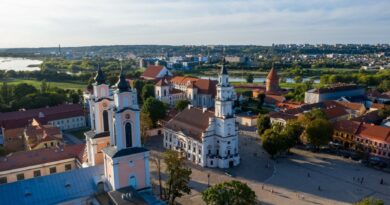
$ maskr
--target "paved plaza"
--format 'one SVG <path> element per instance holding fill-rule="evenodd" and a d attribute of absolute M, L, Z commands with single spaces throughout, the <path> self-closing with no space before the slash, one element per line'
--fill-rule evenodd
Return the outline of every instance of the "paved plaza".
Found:
<path fill-rule="evenodd" d="M 263 150 L 258 140 L 254 137 L 240 135 L 240 146 L 241 164 L 227 171 L 233 175 L 231 177 L 225 174 L 225 170 L 204 168 L 187 162 L 192 169 L 191 182 L 192 191 L 190 195 L 186 195 L 177 200 L 180 204 L 204 204 L 201 198 L 201 192 L 207 188 L 208 182 L 212 185 L 218 183 L 235 179 L 246 183 L 255 191 L 259 201 L 263 204 L 345 204 L 350 204 L 368 196 L 373 196 L 384 200 L 385 204 L 390 203 L 390 174 L 365 167 L 357 162 L 337 156 L 310 152 L 296 149 L 291 150 L 293 154 L 283 158 L 278 158 L 277 161 L 269 160 L 268 156 Z M 162 157 L 162 137 L 156 137 L 149 140 L 146 145 L 152 152 L 154 156 L 158 155 Z M 155 163 L 151 162 L 152 179 L 156 192 L 158 189 L 157 175 Z M 380 179 L 384 179 L 384 185 L 380 184 Z M 167 176 L 163 173 L 163 179 Z M 210 173 L 210 179 L 206 176 Z M 164 164 L 162 170 L 164 172 Z"/>

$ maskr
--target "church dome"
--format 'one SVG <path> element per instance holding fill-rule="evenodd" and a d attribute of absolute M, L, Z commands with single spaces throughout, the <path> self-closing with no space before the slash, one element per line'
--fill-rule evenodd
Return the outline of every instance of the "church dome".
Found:
<path fill-rule="evenodd" d="M 95 81 L 98 85 L 103 84 L 107 83 L 106 82 L 106 78 L 104 73 L 101 69 L 100 66 L 97 72 L 97 74 L 94 79 Z"/>
<path fill-rule="evenodd" d="M 117 81 L 116 86 L 120 92 L 125 92 L 129 90 L 129 84 L 126 79 L 124 73 L 123 75 L 123 71 L 121 69 L 121 74 L 120 74 L 118 82 Z"/>

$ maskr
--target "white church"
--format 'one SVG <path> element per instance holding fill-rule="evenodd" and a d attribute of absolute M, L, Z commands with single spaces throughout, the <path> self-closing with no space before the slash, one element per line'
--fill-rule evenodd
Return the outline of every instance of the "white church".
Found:
<path fill-rule="evenodd" d="M 164 135 L 163 146 L 168 149 L 179 151 L 189 160 L 203 167 L 210 167 L 227 168 L 237 166 L 240 162 L 240 157 L 238 147 L 238 129 L 233 111 L 234 94 L 234 89 L 229 83 L 229 76 L 226 68 L 223 63 L 221 67 L 221 72 L 219 76 L 215 101 L 215 108 L 214 113 L 206 108 L 197 108 L 190 106 L 178 114 L 164 125 Z"/>

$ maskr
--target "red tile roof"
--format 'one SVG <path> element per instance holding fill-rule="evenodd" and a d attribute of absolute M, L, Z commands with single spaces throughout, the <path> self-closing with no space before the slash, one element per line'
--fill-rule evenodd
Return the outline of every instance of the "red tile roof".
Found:
<path fill-rule="evenodd" d="M 279 79 L 277 73 L 277 72 L 274 68 L 273 66 L 272 68 L 267 76 L 267 79 L 272 80 L 278 80 Z"/>
<path fill-rule="evenodd" d="M 342 120 L 335 123 L 334 124 L 334 129 L 335 131 L 339 131 L 352 134 L 356 134 L 357 133 L 359 129 L 362 124 L 363 123 L 355 121 L 347 120 Z"/>
<path fill-rule="evenodd" d="M 48 121 L 58 120 L 61 119 L 75 117 L 80 116 L 84 116 L 84 112 L 83 107 L 79 104 L 65 104 L 56 106 L 45 108 L 32 109 L 24 111 L 19 111 L 0 113 L 0 126 L 6 129 L 18 128 L 27 126 L 30 120 L 35 118 L 44 124 Z M 44 116 L 39 116 L 41 112 Z"/>
<path fill-rule="evenodd" d="M 209 118 L 214 116 L 214 113 L 208 110 L 204 112 L 203 111 L 202 109 L 192 107 L 189 109 L 185 109 L 174 117 L 169 121 L 168 122 L 165 127 L 172 130 L 177 131 L 181 131 L 186 135 L 196 140 L 201 141 L 201 136 L 204 131 L 208 128 L 209 124 Z"/>
<path fill-rule="evenodd" d="M 390 128 L 381 126 L 379 126 L 372 124 L 362 124 L 362 125 L 359 130 L 358 133 L 361 137 L 363 137 L 371 139 L 385 142 L 390 143 Z"/>
<path fill-rule="evenodd" d="M 198 80 L 198 78 L 191 77 L 181 76 L 176 76 L 172 78 L 171 78 L 170 82 L 174 84 L 181 85 L 186 85 L 190 82 L 194 82 Z"/>
<path fill-rule="evenodd" d="M 146 70 L 145 70 L 141 76 L 141 77 L 146 78 L 156 78 L 159 73 L 164 69 L 164 66 L 159 65 L 157 66 L 153 65 L 149 65 Z"/>
<path fill-rule="evenodd" d="M 85 146 L 84 144 L 78 144 L 76 145 L 68 145 L 62 148 L 63 149 L 57 148 L 51 148 L 43 149 L 28 151 L 17 152 L 10 154 L 5 157 L 0 158 L 0 171 L 4 171 L 31 166 L 58 161 L 60 160 L 71 159 L 73 158 L 82 161 L 82 158 L 80 158 L 84 152 Z"/>
<path fill-rule="evenodd" d="M 201 94 L 208 94 L 213 96 L 213 98 L 216 94 L 216 86 L 218 82 L 214 80 L 202 79 L 198 79 L 194 84 L 195 87 L 198 88 L 198 93 Z"/>

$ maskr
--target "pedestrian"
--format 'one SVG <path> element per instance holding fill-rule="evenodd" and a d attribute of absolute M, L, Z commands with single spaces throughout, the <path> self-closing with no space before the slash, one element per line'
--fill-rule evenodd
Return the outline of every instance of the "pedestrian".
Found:
<path fill-rule="evenodd" d="M 264 185 L 262 185 L 262 190 L 264 190 Z"/>
<path fill-rule="evenodd" d="M 319 185 L 318 187 L 318 191 L 321 191 L 321 187 Z"/>
<path fill-rule="evenodd" d="M 308 172 L 307 176 L 310 177 L 310 173 Z"/>
<path fill-rule="evenodd" d="M 380 182 L 381 186 L 382 185 L 384 184 L 383 177 Z"/>

